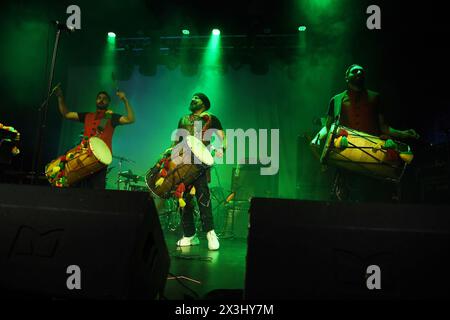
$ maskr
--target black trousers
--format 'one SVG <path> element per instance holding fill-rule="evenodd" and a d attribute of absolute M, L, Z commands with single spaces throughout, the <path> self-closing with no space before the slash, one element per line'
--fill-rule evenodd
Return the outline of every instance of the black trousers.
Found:
<path fill-rule="evenodd" d="M 398 185 L 392 182 L 389 182 L 358 174 L 343 170 L 337 170 L 334 178 L 332 192 L 332 199 L 339 201 L 364 202 L 382 202 L 386 203 L 398 201 Z"/>
<path fill-rule="evenodd" d="M 200 213 L 200 217 L 202 224 L 203 231 L 207 232 L 214 229 L 210 192 L 208 184 L 208 177 L 206 172 L 198 178 L 194 184 L 196 191 L 195 195 L 199 209 Z M 196 232 L 195 224 L 194 219 L 194 196 L 188 194 L 186 197 L 186 206 L 181 210 L 182 218 L 182 224 L 183 228 L 184 236 L 188 237 L 193 236 Z"/>

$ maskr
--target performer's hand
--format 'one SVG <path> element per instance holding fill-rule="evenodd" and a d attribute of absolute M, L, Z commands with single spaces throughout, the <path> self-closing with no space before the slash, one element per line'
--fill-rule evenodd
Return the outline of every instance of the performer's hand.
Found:
<path fill-rule="evenodd" d="M 318 134 L 311 140 L 310 144 L 313 146 L 320 146 L 320 134 Z"/>
<path fill-rule="evenodd" d="M 170 147 L 166 149 L 163 153 L 163 157 L 170 155 L 171 155 L 173 148 L 174 147 Z"/>
<path fill-rule="evenodd" d="M 215 151 L 215 157 L 222 158 L 223 156 L 223 151 L 220 147 L 219 149 L 214 149 Z"/>
<path fill-rule="evenodd" d="M 120 99 L 120 100 L 124 101 L 126 100 L 126 96 L 124 92 L 122 91 L 117 91 L 116 94 Z"/>
<path fill-rule="evenodd" d="M 55 88 L 54 91 L 56 96 L 58 97 L 62 97 L 63 95 L 62 89 L 61 88 L 59 83 Z"/>
<path fill-rule="evenodd" d="M 11 154 L 12 152 L 13 156 L 17 156 L 16 155 L 20 154 L 20 149 L 18 149 L 15 145 L 11 151 Z"/>

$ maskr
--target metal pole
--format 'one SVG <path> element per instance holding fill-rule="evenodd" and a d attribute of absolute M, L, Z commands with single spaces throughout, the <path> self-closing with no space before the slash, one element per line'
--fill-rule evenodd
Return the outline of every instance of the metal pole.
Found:
<path fill-rule="evenodd" d="M 39 116 L 37 139 L 33 160 L 32 171 L 32 184 L 34 184 L 35 180 L 38 176 L 41 165 L 41 161 L 43 141 L 43 137 L 45 132 L 46 126 L 47 114 L 49 101 L 52 91 L 52 85 L 54 76 L 56 60 L 59 41 L 61 30 L 57 27 L 56 37 L 54 46 L 49 78 L 48 85 L 47 95 L 46 99 L 43 103 L 38 110 Z"/>

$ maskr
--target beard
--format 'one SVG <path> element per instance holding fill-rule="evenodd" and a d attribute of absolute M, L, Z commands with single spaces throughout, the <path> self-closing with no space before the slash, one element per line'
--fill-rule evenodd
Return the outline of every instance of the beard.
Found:
<path fill-rule="evenodd" d="M 201 105 L 191 104 L 190 103 L 189 109 L 192 113 L 193 112 L 197 111 L 201 109 Z"/>
<path fill-rule="evenodd" d="M 354 86 L 358 88 L 364 88 L 365 84 L 365 79 L 363 78 L 354 78 L 356 79 L 351 79 L 353 80 L 349 82 Z"/>
<path fill-rule="evenodd" d="M 97 104 L 96 106 L 98 110 L 106 110 L 108 106 L 107 104 L 105 105 L 99 105 Z"/>

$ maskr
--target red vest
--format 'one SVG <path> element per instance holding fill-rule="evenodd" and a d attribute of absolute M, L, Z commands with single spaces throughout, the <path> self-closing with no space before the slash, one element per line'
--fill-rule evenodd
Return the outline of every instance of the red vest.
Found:
<path fill-rule="evenodd" d="M 379 95 L 372 91 L 354 92 L 348 90 L 342 99 L 341 114 L 340 123 L 343 125 L 351 128 L 360 131 L 378 136 L 380 135 L 379 118 L 380 109 L 379 100 Z"/>
<path fill-rule="evenodd" d="M 102 121 L 105 117 L 105 110 L 100 110 L 96 112 L 87 113 L 85 117 L 84 126 L 84 136 L 92 137 L 93 136 L 97 136 L 103 140 L 108 146 L 112 153 L 112 138 L 114 131 L 114 127 L 112 126 L 111 119 L 107 119 L 106 122 Z M 105 123 L 103 129 L 101 127 L 102 122 Z"/>

